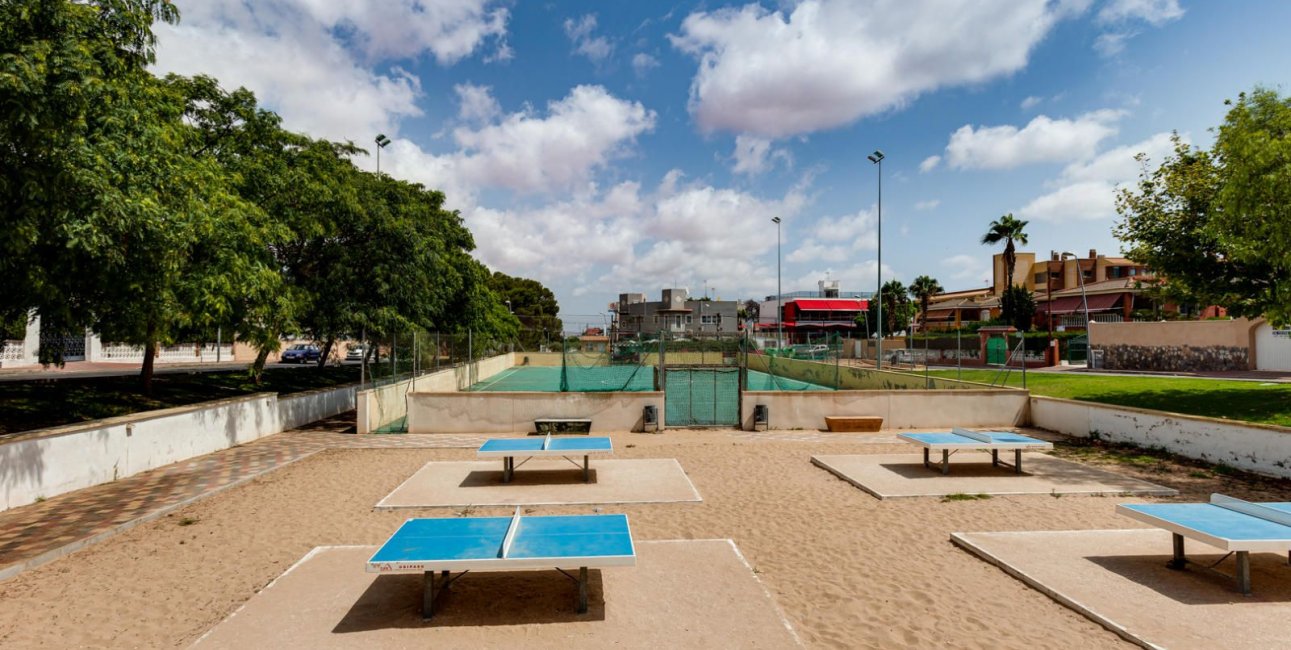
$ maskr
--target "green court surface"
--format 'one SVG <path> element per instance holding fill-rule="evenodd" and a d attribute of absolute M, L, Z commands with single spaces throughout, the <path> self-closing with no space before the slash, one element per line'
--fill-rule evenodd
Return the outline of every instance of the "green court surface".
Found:
<path fill-rule="evenodd" d="M 567 367 L 566 381 L 570 392 L 634 391 L 655 391 L 653 367 L 626 365 L 622 366 L 577 367 Z M 560 392 L 562 368 L 558 367 L 522 366 L 510 368 L 471 387 L 470 391 L 491 392 Z M 833 390 L 828 387 L 751 370 L 748 374 L 747 390 L 778 391 Z"/>

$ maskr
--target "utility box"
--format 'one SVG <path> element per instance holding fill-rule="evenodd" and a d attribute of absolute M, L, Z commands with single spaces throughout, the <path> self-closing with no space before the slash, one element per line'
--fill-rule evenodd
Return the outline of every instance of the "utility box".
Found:
<path fill-rule="evenodd" d="M 645 406 L 643 410 L 643 430 L 646 432 L 656 432 L 659 430 L 658 421 L 658 411 L 655 405 L 651 404 Z"/>
<path fill-rule="evenodd" d="M 769 409 L 767 405 L 762 404 L 758 404 L 754 406 L 753 419 L 753 431 L 766 431 L 769 427 Z"/>

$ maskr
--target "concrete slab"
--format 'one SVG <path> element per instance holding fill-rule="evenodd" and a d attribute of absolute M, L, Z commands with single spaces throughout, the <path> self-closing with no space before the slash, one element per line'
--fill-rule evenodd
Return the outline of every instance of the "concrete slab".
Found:
<path fill-rule="evenodd" d="M 825 455 L 812 457 L 812 462 L 880 499 L 919 497 L 938 497 L 956 494 L 1021 495 L 1031 494 L 1176 496 L 1176 490 L 1119 475 L 1109 471 L 1055 458 L 1044 454 L 1028 453 L 1023 455 L 1023 474 L 1015 474 L 1011 468 L 992 466 L 990 453 L 959 453 L 952 456 L 949 475 L 942 475 L 939 469 L 924 468 L 921 454 L 854 455 Z"/>
<path fill-rule="evenodd" d="M 539 647 L 718 647 L 785 648 L 801 647 L 801 643 L 773 599 L 730 540 L 639 541 L 637 567 L 590 571 L 589 612 L 575 614 L 576 585 L 555 571 L 471 573 L 456 581 L 438 603 L 435 618 L 424 623 L 419 612 L 422 577 L 414 575 L 379 575 L 364 573 L 364 563 L 378 547 L 318 547 L 251 599 L 244 606 L 204 635 L 194 648 L 282 648 Z"/>
<path fill-rule="evenodd" d="M 502 461 L 429 462 L 377 504 L 376 509 L 510 505 L 554 505 L 701 502 L 701 497 L 676 459 L 591 460 L 591 482 L 584 482 L 582 468 L 562 459 L 534 459 L 518 466 L 511 483 L 502 483 Z"/>
<path fill-rule="evenodd" d="M 1165 565 L 1171 556 L 1171 535 L 1162 529 L 987 533 L 952 533 L 952 541 L 1024 582 L 1132 642 L 1148 648 L 1264 648 L 1285 647 L 1291 637 L 1291 568 L 1281 554 L 1251 554 L 1252 596 L 1246 597 L 1235 591 L 1232 579 L 1202 569 L 1170 570 Z M 1206 546 L 1188 541 L 1189 558 L 1205 565 L 1220 559 L 1222 552 L 1207 553 Z M 1234 561 L 1230 558 L 1216 568 L 1231 573 Z"/>

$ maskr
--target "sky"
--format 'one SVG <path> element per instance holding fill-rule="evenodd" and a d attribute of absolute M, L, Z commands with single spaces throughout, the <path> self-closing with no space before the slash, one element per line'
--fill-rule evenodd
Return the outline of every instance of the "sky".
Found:
<path fill-rule="evenodd" d="M 394 140 L 380 155 L 381 172 L 441 190 L 475 236 L 477 258 L 496 271 L 538 280 L 555 292 L 568 329 L 602 324 L 619 292 L 642 292 L 655 301 L 665 286 L 723 299 L 761 299 L 776 292 L 778 254 L 783 291 L 814 290 L 821 279 L 838 280 L 843 291 L 874 291 L 879 278 L 879 170 L 866 155 L 882 150 L 882 280 L 933 276 L 949 291 L 989 285 L 991 248 L 978 243 L 990 222 L 1008 212 L 1028 221 L 1029 244 L 1020 250 L 1116 253 L 1114 192 L 1138 178 L 1140 152 L 1158 163 L 1170 150 L 1170 133 L 1207 147 L 1231 97 L 1260 85 L 1285 92 L 1291 54 L 1282 31 L 1291 21 L 1291 3 L 1279 0 L 1193 3 L 1182 0 L 816 0 L 757 3 L 479 0 L 178 0 L 180 24 L 158 26 L 157 73 L 211 74 L 226 88 L 247 87 L 292 130 L 369 148 L 355 164 L 374 170 L 377 133 Z"/>

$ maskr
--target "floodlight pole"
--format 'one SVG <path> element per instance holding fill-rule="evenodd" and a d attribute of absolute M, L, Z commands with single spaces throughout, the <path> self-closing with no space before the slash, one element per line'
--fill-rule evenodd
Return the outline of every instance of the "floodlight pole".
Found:
<path fill-rule="evenodd" d="M 777 309 L 776 313 L 777 323 L 777 349 L 783 348 L 782 319 L 782 300 L 781 277 L 781 218 L 777 216 L 772 218 L 777 227 Z"/>
<path fill-rule="evenodd" d="M 876 270 L 877 284 L 877 340 L 876 369 L 882 369 L 883 318 L 882 309 L 882 281 L 881 277 L 882 265 L 881 252 L 882 248 L 881 229 L 882 205 L 882 161 L 885 156 L 881 150 L 877 150 L 866 158 L 878 167 L 878 191 L 876 236 L 877 234 L 877 266 Z"/>
<path fill-rule="evenodd" d="M 1068 252 L 1063 252 L 1062 257 L 1071 256 L 1077 263 L 1077 270 L 1078 280 L 1082 296 L 1082 303 L 1086 318 L 1086 337 L 1088 337 L 1090 321 L 1090 317 L 1085 287 L 1083 283 L 1083 270 L 1080 264 L 1079 259 L 1074 253 Z"/>

